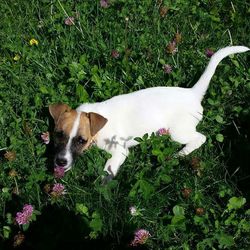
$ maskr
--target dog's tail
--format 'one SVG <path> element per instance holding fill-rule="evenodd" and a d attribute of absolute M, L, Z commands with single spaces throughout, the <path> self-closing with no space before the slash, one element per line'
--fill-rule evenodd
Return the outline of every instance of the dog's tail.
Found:
<path fill-rule="evenodd" d="M 227 57 L 229 55 L 236 53 L 241 53 L 250 50 L 248 47 L 242 46 L 229 46 L 224 48 L 223 48 L 218 51 L 212 56 L 210 61 L 207 67 L 204 72 L 201 76 L 197 83 L 192 88 L 195 93 L 201 97 L 201 100 L 205 94 L 208 87 L 211 79 L 215 72 L 217 66 L 223 58 Z"/>

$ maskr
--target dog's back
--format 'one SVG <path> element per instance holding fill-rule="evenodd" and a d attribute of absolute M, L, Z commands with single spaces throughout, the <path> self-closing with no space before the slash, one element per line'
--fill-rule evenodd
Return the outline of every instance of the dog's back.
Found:
<path fill-rule="evenodd" d="M 98 103 L 81 105 L 77 110 L 87 112 L 94 112 L 100 114 L 108 120 L 106 124 L 98 133 L 96 142 L 99 147 L 111 153 L 112 157 L 107 162 L 104 169 L 113 175 L 115 175 L 128 154 L 128 148 L 137 144 L 134 137 L 141 137 L 146 133 L 150 134 L 162 128 L 164 128 L 169 131 L 170 135 L 173 140 L 185 145 L 183 149 L 178 153 L 181 155 L 186 155 L 198 148 L 206 141 L 206 137 L 202 134 L 195 130 L 198 123 L 202 118 L 203 109 L 201 103 L 217 66 L 223 58 L 231 54 L 244 52 L 250 50 L 246 47 L 240 46 L 233 46 L 221 49 L 213 55 L 206 69 L 198 81 L 193 88 L 163 87 L 157 87 L 141 90 L 128 94 L 117 96 L 103 102 Z"/>

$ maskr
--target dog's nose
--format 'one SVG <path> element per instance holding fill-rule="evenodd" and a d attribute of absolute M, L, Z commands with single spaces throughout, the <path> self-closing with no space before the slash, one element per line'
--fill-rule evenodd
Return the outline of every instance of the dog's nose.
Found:
<path fill-rule="evenodd" d="M 67 165 L 67 160 L 64 158 L 57 158 L 56 160 L 56 164 L 59 166 L 63 166 Z"/>

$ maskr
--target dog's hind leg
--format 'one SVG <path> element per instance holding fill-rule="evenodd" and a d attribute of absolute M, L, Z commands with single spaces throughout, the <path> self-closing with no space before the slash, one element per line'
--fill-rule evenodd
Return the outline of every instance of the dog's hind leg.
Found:
<path fill-rule="evenodd" d="M 183 156 L 190 154 L 193 151 L 201 146 L 206 140 L 206 136 L 196 131 L 193 135 L 192 133 L 192 137 L 190 137 L 190 141 L 187 142 L 183 149 L 178 152 L 178 155 Z"/>

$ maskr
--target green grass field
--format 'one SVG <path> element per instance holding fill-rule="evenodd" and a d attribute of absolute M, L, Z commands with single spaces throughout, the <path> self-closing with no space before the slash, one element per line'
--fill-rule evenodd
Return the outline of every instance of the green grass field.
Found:
<path fill-rule="evenodd" d="M 53 144 L 45 145 L 41 139 L 41 134 L 46 131 L 53 132 L 53 122 L 48 111 L 48 105 L 57 102 L 65 102 L 75 109 L 80 103 L 102 101 L 116 95 L 154 86 L 172 86 L 191 87 L 203 72 L 209 60 L 207 53 L 229 45 L 239 45 L 250 46 L 250 3 L 246 0 L 175 0 L 142 1 L 124 0 L 58 0 L 28 1 L 0 0 L 0 7 L 0 168 L 0 249 L 59 249 L 63 247 L 70 249 L 150 249 L 154 250 L 177 249 L 239 249 L 246 250 L 250 248 L 250 203 L 249 183 L 250 179 L 249 162 L 250 81 L 249 52 L 224 59 L 219 65 L 203 102 L 205 116 L 197 129 L 207 136 L 207 143 L 184 159 L 173 157 L 181 145 L 172 142 L 168 136 L 146 135 L 141 139 L 141 144 L 133 149 L 116 178 L 106 185 L 102 185 L 103 166 L 109 155 L 93 147 L 76 161 L 72 169 L 62 178 L 55 178 L 51 161 Z M 18 226 L 17 213 L 22 211 L 25 204 L 31 204 L 34 210 L 26 222 Z M 134 232 L 139 229 L 146 229 L 151 234 L 133 246 Z M 66 191 L 56 193 L 54 186 L 61 183 Z"/>

